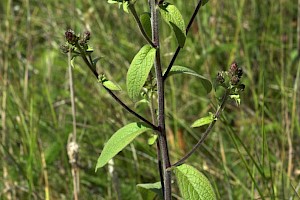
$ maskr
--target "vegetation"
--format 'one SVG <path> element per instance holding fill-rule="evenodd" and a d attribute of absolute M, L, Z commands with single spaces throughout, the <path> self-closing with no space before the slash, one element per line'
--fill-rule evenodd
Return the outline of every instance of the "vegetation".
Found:
<path fill-rule="evenodd" d="M 211 0 L 199 13 L 175 64 L 187 65 L 195 71 L 213 79 L 217 72 L 228 68 L 233 61 L 237 61 L 244 71 L 246 89 L 241 96 L 241 106 L 237 107 L 235 102 L 231 102 L 209 136 L 188 162 L 206 175 L 212 184 L 218 199 L 298 199 L 300 190 L 299 165 L 299 103 L 299 50 L 297 34 L 297 2 L 282 0 L 275 2 L 254 0 L 250 1 L 220 2 Z M 118 83 L 121 88 L 127 88 L 124 77 L 132 59 L 144 41 L 131 16 L 103 1 L 75 1 L 61 3 L 55 0 L 44 2 L 27 0 L 23 2 L 5 0 L 0 3 L 0 23 L 1 57 L 0 61 L 1 101 L 1 199 L 69 199 L 73 197 L 72 170 L 67 153 L 68 136 L 73 130 L 73 115 L 70 97 L 68 64 L 66 58 L 59 50 L 66 29 L 72 27 L 77 33 L 87 29 L 93 34 L 91 41 L 96 54 L 102 56 L 98 71 L 104 72 L 108 79 Z M 122 109 L 95 80 L 82 62 L 75 66 L 73 77 L 75 94 L 77 142 L 79 146 L 80 199 L 139 199 L 136 184 L 160 180 L 156 168 L 156 149 L 145 144 L 148 139 L 147 135 L 140 136 L 115 157 L 108 167 L 101 168 L 95 173 L 95 165 L 105 142 L 121 127 L 136 119 Z M 197 79 L 186 76 L 176 76 L 168 78 L 165 90 L 167 101 L 172 103 L 166 107 L 167 123 L 166 129 L 169 142 L 171 162 L 175 162 L 191 149 L 201 136 L 206 127 L 193 129 L 189 126 L 197 119 L 206 115 L 209 111 L 214 112 L 217 104 L 211 93 L 207 96 Z M 168 27 L 161 27 L 163 66 L 167 66 L 177 46 L 176 40 Z M 181 11 L 186 22 L 188 22 L 197 1 L 172 1 Z M 135 106 L 124 91 L 119 95 L 131 108 Z M 138 0 L 136 7 L 139 14 L 148 9 L 143 2 Z M 137 113 L 148 113 L 148 107 L 142 104 L 136 107 Z"/>

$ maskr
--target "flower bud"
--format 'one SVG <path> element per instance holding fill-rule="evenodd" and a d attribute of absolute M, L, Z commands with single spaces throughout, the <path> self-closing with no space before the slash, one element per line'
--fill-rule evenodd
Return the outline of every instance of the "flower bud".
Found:
<path fill-rule="evenodd" d="M 221 84 L 222 84 L 226 81 L 225 80 L 222 73 L 220 72 L 218 72 L 217 77 L 218 78 L 216 78 L 218 83 Z"/>
<path fill-rule="evenodd" d="M 231 64 L 229 72 L 233 75 L 235 75 L 237 73 L 238 67 L 237 63 L 235 62 Z"/>
<path fill-rule="evenodd" d="M 79 38 L 76 36 L 74 31 L 70 29 L 65 32 L 65 37 L 68 43 L 73 45 L 77 42 Z"/>
<path fill-rule="evenodd" d="M 232 85 L 237 85 L 239 81 L 240 80 L 238 76 L 235 75 L 231 77 L 231 81 L 230 79 Z"/>
<path fill-rule="evenodd" d="M 68 45 L 61 45 L 60 48 L 63 53 L 68 53 L 69 52 L 69 48 Z"/>
<path fill-rule="evenodd" d="M 237 73 L 236 73 L 239 78 L 241 78 L 243 74 L 243 72 L 242 68 L 238 68 Z"/>

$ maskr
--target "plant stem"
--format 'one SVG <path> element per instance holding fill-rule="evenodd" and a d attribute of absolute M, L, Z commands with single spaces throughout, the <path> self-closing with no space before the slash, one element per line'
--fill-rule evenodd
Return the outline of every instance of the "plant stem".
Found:
<path fill-rule="evenodd" d="M 155 45 L 148 36 L 145 31 L 145 30 L 142 25 L 137 13 L 135 9 L 134 4 L 129 4 L 129 8 L 134 17 L 135 20 L 143 36 L 150 45 L 155 48 L 156 47 Z"/>
<path fill-rule="evenodd" d="M 178 46 L 173 56 L 165 73 L 164 72 L 163 81 L 165 81 L 177 57 L 181 49 L 180 46 Z M 202 0 L 199 0 L 197 5 L 189 22 L 186 29 L 186 35 L 187 35 L 193 22 L 194 22 L 196 16 L 201 6 L 202 2 Z"/>
<path fill-rule="evenodd" d="M 163 169 L 162 165 L 161 152 L 160 147 L 158 139 L 156 142 L 157 150 L 157 154 L 158 166 L 160 178 L 161 186 L 163 192 L 164 190 L 164 184 Z M 153 92 L 151 92 L 150 97 L 150 101 L 149 105 L 152 119 L 152 123 L 155 124 L 156 124 L 156 120 L 154 108 L 153 102 L 154 102 L 153 96 Z"/>
<path fill-rule="evenodd" d="M 197 149 L 203 142 L 209 134 L 211 131 L 216 122 L 224 108 L 229 95 L 229 89 L 227 89 L 222 99 L 220 107 L 217 110 L 215 114 L 215 116 L 216 120 L 213 120 L 210 124 L 209 126 L 203 134 L 202 136 L 195 146 L 182 158 L 179 161 L 172 165 L 172 167 L 177 166 L 178 166 L 184 163 L 184 161 L 190 157 Z"/>
<path fill-rule="evenodd" d="M 118 103 L 125 109 L 130 113 L 135 116 L 139 119 L 141 120 L 151 127 L 152 129 L 157 131 L 158 129 L 159 128 L 146 119 L 131 109 L 123 102 L 109 89 L 103 85 L 102 85 L 107 92 L 112 96 L 114 100 Z M 85 51 L 77 44 L 76 47 L 80 50 L 81 56 L 83 60 L 92 72 L 97 79 L 98 79 L 99 75 L 92 64 L 88 61 Z"/>
<path fill-rule="evenodd" d="M 159 132 L 158 137 L 159 147 L 160 145 L 161 158 L 163 162 L 163 166 L 164 184 L 164 200 L 171 200 L 171 171 L 165 170 L 170 167 L 170 162 L 166 135 L 165 124 L 165 118 L 164 95 L 164 86 L 162 72 L 160 56 L 159 33 L 158 17 L 156 1 L 154 0 L 150 0 L 151 18 L 152 40 L 156 47 L 156 51 L 155 62 L 154 61 L 157 83 L 158 105 L 158 130 Z"/>

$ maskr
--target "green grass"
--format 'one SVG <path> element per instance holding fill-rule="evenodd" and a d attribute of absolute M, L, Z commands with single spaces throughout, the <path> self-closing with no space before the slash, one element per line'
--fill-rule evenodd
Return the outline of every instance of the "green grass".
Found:
<path fill-rule="evenodd" d="M 186 46 L 181 52 L 176 63 L 188 67 L 212 79 L 216 76 L 217 72 L 228 68 L 235 59 L 244 70 L 245 74 L 244 80 L 246 88 L 241 97 L 241 106 L 237 107 L 233 102 L 228 104 L 223 115 L 202 147 L 187 161 L 208 176 L 220 199 L 299 199 L 300 189 L 299 167 L 300 125 L 300 102 L 299 83 L 300 64 L 297 54 L 297 0 L 261 1 L 256 0 L 222 1 L 211 0 L 199 13 L 186 42 Z M 64 32 L 68 27 L 80 32 L 89 29 L 92 34 L 92 43 L 96 55 L 103 56 L 98 70 L 109 78 L 120 84 L 124 91 L 126 72 L 134 55 L 145 42 L 139 32 L 131 15 L 125 13 L 115 5 L 110 5 L 103 1 L 74 1 L 62 2 L 57 0 L 41 1 L 19 1 L 3 0 L 0 4 L 0 56 L 1 146 L 0 199 L 6 199 L 5 187 L 4 183 L 10 183 L 9 191 L 14 199 L 45 199 L 49 190 L 49 199 L 72 199 L 73 193 L 71 167 L 68 161 L 66 147 L 68 136 L 72 131 L 72 117 L 68 78 L 68 68 L 67 57 L 60 52 L 59 46 L 64 43 Z M 80 198 L 85 199 L 116 199 L 116 185 L 123 199 L 138 199 L 135 184 L 145 182 L 157 182 L 159 177 L 156 171 L 155 148 L 147 146 L 147 137 L 140 137 L 117 156 L 114 160 L 114 167 L 118 184 L 109 173 L 107 167 L 94 172 L 96 161 L 104 144 L 113 133 L 123 125 L 136 120 L 122 109 L 100 86 L 83 63 L 78 62 L 80 67 L 74 69 L 74 79 L 78 141 L 80 148 Z M 184 152 L 189 150 L 201 135 L 203 128 L 191 129 L 190 125 L 196 119 L 213 110 L 216 103 L 213 99 L 214 93 L 207 96 L 196 78 L 184 75 L 171 77 L 166 83 L 168 122 L 167 130 L 170 141 L 171 159 L 174 164 Z M 161 34 L 163 67 L 166 67 L 176 47 L 175 39 L 168 27 L 163 25 Z M 182 12 L 187 24 L 196 1 L 172 1 Z M 117 94 L 133 108 L 134 104 L 129 99 L 125 91 Z M 137 10 L 140 14 L 147 9 L 143 1 L 137 1 Z M 138 113 L 144 113 L 150 120 L 150 114 L 145 106 L 137 107 Z M 7 168 L 7 175 L 2 171 Z"/>

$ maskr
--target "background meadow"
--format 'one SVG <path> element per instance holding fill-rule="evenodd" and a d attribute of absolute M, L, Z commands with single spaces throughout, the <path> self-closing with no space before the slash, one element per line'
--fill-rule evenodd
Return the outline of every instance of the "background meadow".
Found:
<path fill-rule="evenodd" d="M 210 179 L 219 199 L 300 199 L 300 77 L 300 3 L 295 0 L 261 1 L 257 0 L 223 1 L 211 0 L 200 11 L 188 35 L 188 39 L 175 64 L 189 67 L 212 80 L 216 77 L 218 71 L 226 70 L 234 60 L 243 68 L 245 89 L 241 96 L 241 106 L 237 106 L 234 102 L 230 102 L 205 143 L 187 162 L 203 172 Z M 0 0 L 0 102 L 1 120 L 0 199 L 56 199 L 73 199 L 73 190 L 71 168 L 68 159 L 66 147 L 69 135 L 73 131 L 67 56 L 61 53 L 60 46 L 65 43 L 64 32 L 69 28 L 81 33 L 88 29 L 91 33 L 91 42 L 96 54 L 102 57 L 97 69 L 124 89 L 116 94 L 131 107 L 136 107 L 126 94 L 126 72 L 134 55 L 146 43 L 140 33 L 131 14 L 126 13 L 116 5 L 110 5 L 106 1 L 78 0 L 63 1 L 53 0 L 44 1 L 32 0 Z M 73 78 L 75 93 L 77 140 L 80 147 L 79 156 L 80 178 L 80 199 L 139 199 L 136 187 L 137 183 L 154 182 L 160 180 L 156 168 L 156 148 L 147 144 L 148 135 L 141 136 L 130 145 L 114 159 L 113 173 L 109 173 L 108 166 L 94 172 L 97 159 L 105 143 L 114 132 L 124 125 L 137 120 L 125 111 L 104 91 L 85 65 L 78 60 L 77 65 L 73 70 Z M 205 128 L 190 129 L 191 122 L 215 110 L 215 93 L 206 94 L 200 82 L 195 78 L 184 75 L 171 77 L 166 81 L 167 127 L 172 164 L 195 145 Z M 177 46 L 175 38 L 168 26 L 161 24 L 162 64 L 166 68 Z M 193 0 L 185 1 L 169 0 L 180 9 L 187 24 L 197 1 Z M 146 0 L 137 0 L 136 8 L 139 14 L 148 11 Z M 150 113 L 145 105 L 138 105 L 135 110 L 150 119 Z"/>

